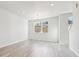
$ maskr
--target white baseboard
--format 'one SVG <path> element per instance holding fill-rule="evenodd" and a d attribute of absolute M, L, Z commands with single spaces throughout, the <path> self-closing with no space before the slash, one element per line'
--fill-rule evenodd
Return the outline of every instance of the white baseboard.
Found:
<path fill-rule="evenodd" d="M 77 56 L 78 57 L 79 57 L 79 53 L 77 53 L 74 49 L 70 48 L 72 52 L 73 51 Z"/>
<path fill-rule="evenodd" d="M 0 48 L 1 48 L 14 44 L 18 43 L 22 41 L 27 40 L 25 39 L 23 40 L 15 41 L 7 44 L 1 45 Z"/>

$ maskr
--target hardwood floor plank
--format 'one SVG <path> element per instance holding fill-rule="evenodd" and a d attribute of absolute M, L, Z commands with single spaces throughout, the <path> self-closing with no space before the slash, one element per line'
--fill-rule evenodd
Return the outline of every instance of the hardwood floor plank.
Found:
<path fill-rule="evenodd" d="M 12 45 L 6 47 L 0 48 L 0 57 L 78 57 L 66 46 L 61 46 L 57 44 L 53 44 L 49 42 L 45 42 L 37 41 L 25 40 L 27 41 L 23 41 Z M 50 43 L 50 44 L 49 45 L 49 43 Z"/>

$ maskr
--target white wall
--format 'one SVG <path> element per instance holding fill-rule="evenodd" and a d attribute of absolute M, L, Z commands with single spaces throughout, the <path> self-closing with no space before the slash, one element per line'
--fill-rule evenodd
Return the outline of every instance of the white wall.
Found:
<path fill-rule="evenodd" d="M 71 29 L 69 33 L 70 33 L 69 36 L 70 42 L 70 46 L 71 50 L 77 54 L 79 57 L 79 2 L 77 2 L 78 4 L 78 8 L 76 8 L 76 2 L 74 2 L 73 9 L 74 21 L 72 25 Z"/>
<path fill-rule="evenodd" d="M 60 22 L 60 44 L 65 44 L 69 45 L 69 33 L 68 28 L 69 26 L 68 21 L 68 17 L 72 16 L 72 13 L 64 13 L 66 14 L 62 14 L 59 16 Z"/>
<path fill-rule="evenodd" d="M 39 40 L 46 41 L 58 42 L 58 32 L 59 34 L 58 29 L 59 19 L 58 21 L 59 17 L 53 17 L 51 18 L 40 19 L 34 20 L 29 20 L 29 39 L 35 40 Z M 34 32 L 34 23 L 37 22 L 43 22 L 44 21 L 48 21 L 48 33 L 42 33 L 44 32 L 38 33 Z"/>
<path fill-rule="evenodd" d="M 28 24 L 27 20 L 23 19 L 22 17 L 18 16 L 17 15 L 10 12 L 6 10 L 0 8 L 0 47 L 6 46 L 10 44 L 12 44 L 16 42 L 23 41 L 21 40 L 26 40 L 27 38 L 27 33 L 28 35 L 27 31 L 28 33 L 28 29 L 27 26 L 28 28 Z"/>
<path fill-rule="evenodd" d="M 49 18 L 44 19 L 30 20 L 29 21 L 29 39 L 38 40 L 43 40 L 47 41 L 45 40 L 55 42 L 59 42 L 60 45 L 65 45 L 69 46 L 69 35 L 68 26 L 69 28 L 68 21 L 68 17 L 72 16 L 72 13 L 64 13 L 66 14 L 61 14 L 61 15 Z M 46 19 L 49 23 L 48 27 L 50 28 L 48 30 L 50 31 L 46 34 L 42 33 L 37 33 L 33 32 L 34 28 L 33 27 L 33 22 L 38 21 L 45 21 Z M 56 24 L 56 29 L 54 30 L 57 30 L 57 32 L 58 33 L 54 32 L 53 28 L 54 29 L 54 24 Z M 54 39 L 53 37 L 56 33 L 57 36 L 56 37 L 58 38 Z M 51 37 L 51 41 L 50 39 Z M 32 29 L 33 29 L 33 30 L 32 31 Z"/>

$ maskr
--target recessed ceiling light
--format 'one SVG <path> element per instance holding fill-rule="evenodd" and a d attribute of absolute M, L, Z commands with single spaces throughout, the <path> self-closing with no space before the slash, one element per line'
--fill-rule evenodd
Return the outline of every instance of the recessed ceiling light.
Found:
<path fill-rule="evenodd" d="M 54 4 L 52 3 L 48 3 L 51 5 L 49 6 L 54 6 Z"/>
<path fill-rule="evenodd" d="M 54 6 L 54 4 L 49 4 L 52 6 Z"/>

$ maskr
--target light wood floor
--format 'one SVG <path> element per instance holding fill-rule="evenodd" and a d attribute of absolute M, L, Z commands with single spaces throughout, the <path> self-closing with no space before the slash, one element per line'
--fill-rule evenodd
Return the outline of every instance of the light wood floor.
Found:
<path fill-rule="evenodd" d="M 15 44 L 2 48 L 0 48 L 0 56 L 3 57 L 76 57 L 76 56 L 68 47 L 64 46 L 60 46 L 56 44 L 52 44 L 51 42 L 47 43 L 49 42 L 34 41 L 29 40 L 25 41 Z M 50 43 L 50 44 L 49 45 L 49 43 Z"/>

